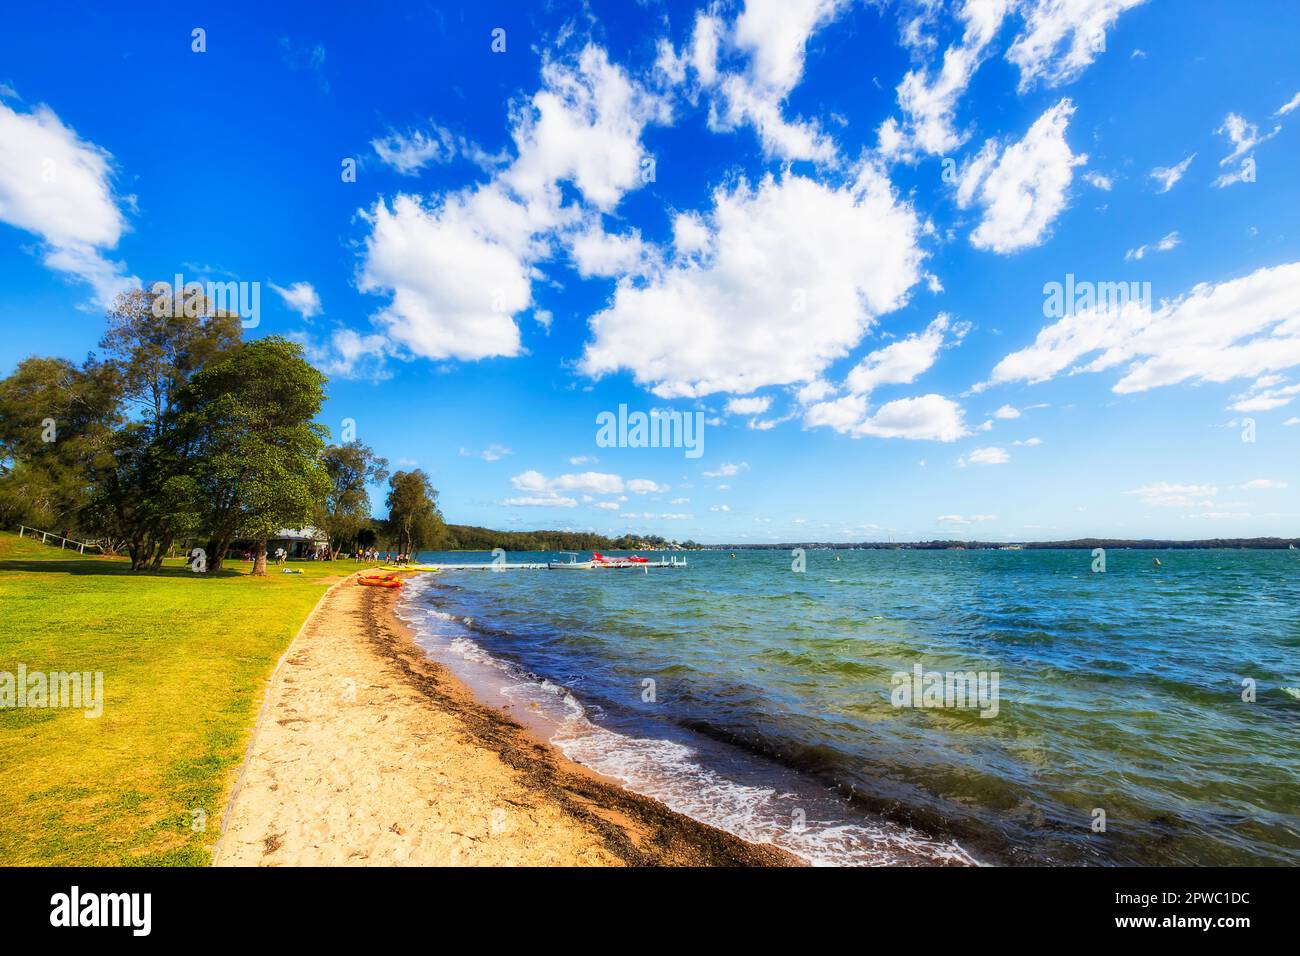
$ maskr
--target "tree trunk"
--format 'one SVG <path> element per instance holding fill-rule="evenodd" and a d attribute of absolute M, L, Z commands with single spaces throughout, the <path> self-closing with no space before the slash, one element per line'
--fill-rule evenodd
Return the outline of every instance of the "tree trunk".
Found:
<path fill-rule="evenodd" d="M 264 539 L 257 542 L 256 556 L 252 573 L 255 576 L 267 576 L 267 541 Z"/>
<path fill-rule="evenodd" d="M 161 569 L 164 559 L 170 551 L 173 538 L 171 534 L 166 534 L 157 546 L 157 550 L 152 560 L 150 570 L 157 571 Z"/>
<path fill-rule="evenodd" d="M 137 538 L 131 541 L 129 548 L 129 553 L 131 557 L 131 566 L 133 571 L 139 571 L 145 568 L 150 555 L 144 540 Z"/>
<path fill-rule="evenodd" d="M 207 564 L 209 572 L 222 570 L 229 539 L 224 537 L 219 539 L 210 539 L 207 548 Z"/>

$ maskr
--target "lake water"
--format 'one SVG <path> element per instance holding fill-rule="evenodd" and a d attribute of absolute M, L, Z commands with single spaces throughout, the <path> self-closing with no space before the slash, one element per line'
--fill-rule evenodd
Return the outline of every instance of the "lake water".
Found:
<path fill-rule="evenodd" d="M 690 552 L 687 568 L 640 571 L 453 571 L 416 577 L 402 605 L 428 652 L 543 720 L 553 741 L 570 756 L 687 814 L 751 839 L 772 841 L 816 863 L 1298 864 L 1300 853 L 1300 553 L 1284 551 L 1109 551 L 1105 573 L 1093 573 L 1087 551 L 808 551 L 805 572 L 796 574 L 788 551 Z M 943 695 L 947 673 L 964 674 L 952 687 L 984 688 L 984 702 Z M 485 555 L 425 553 L 427 562 L 486 561 Z M 902 700 L 903 688 L 924 690 L 938 673 L 939 692 Z M 560 556 L 511 554 L 511 562 L 542 561 Z"/>

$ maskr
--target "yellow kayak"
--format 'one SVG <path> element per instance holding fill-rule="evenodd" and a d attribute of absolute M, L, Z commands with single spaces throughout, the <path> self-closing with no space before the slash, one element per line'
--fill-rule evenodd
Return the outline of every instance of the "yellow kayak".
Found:
<path fill-rule="evenodd" d="M 410 565 L 404 566 L 388 565 L 380 566 L 380 570 L 393 572 L 394 571 L 408 571 L 437 573 L 441 570 L 437 566 L 431 565 Z"/>

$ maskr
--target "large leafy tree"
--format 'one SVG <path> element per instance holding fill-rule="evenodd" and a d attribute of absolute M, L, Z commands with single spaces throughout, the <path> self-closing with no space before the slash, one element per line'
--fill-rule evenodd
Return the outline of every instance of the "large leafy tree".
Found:
<path fill-rule="evenodd" d="M 0 520 L 7 524 L 25 524 L 70 535 L 79 530 L 78 514 L 90 499 L 93 466 L 104 460 L 112 445 L 112 429 L 120 421 L 118 380 L 113 368 L 89 359 L 82 367 L 63 359 L 32 357 L 20 363 L 12 375 L 0 381 Z"/>
<path fill-rule="evenodd" d="M 120 378 L 126 399 L 136 407 L 140 419 L 151 426 L 157 436 L 165 430 L 175 410 L 180 391 L 199 371 L 231 355 L 241 344 L 240 317 L 213 310 L 197 290 L 176 309 L 167 294 L 157 295 L 148 289 L 132 289 L 118 295 L 107 314 L 108 327 L 99 344 Z"/>
<path fill-rule="evenodd" d="M 316 519 L 316 525 L 328 535 L 333 553 L 337 555 L 345 544 L 350 546 L 358 543 L 358 537 L 370 523 L 371 505 L 367 485 L 382 483 L 388 478 L 387 460 L 378 456 L 367 446 L 356 440 L 342 445 L 331 445 L 325 450 L 324 464 L 330 483 L 325 500 Z"/>
<path fill-rule="evenodd" d="M 396 541 L 400 551 L 410 554 L 423 547 L 436 544 L 446 533 L 443 518 L 437 506 L 437 492 L 433 489 L 427 474 L 421 469 L 394 472 L 390 480 L 390 490 L 386 501 L 389 512 L 387 526 L 389 535 Z"/>
<path fill-rule="evenodd" d="M 140 288 L 120 293 L 107 313 L 108 329 L 99 343 L 133 413 L 131 422 L 114 435 L 111 458 L 92 474 L 97 493 L 82 515 L 106 537 L 124 542 L 135 569 L 157 569 L 175 541 L 200 531 L 199 488 L 191 472 L 197 448 L 193 434 L 180 428 L 180 402 L 184 391 L 200 371 L 238 353 L 241 329 L 238 317 L 214 311 L 196 290 L 175 309 L 168 296 Z"/>
<path fill-rule="evenodd" d="M 219 571 L 231 541 L 240 536 L 257 542 L 254 575 L 266 574 L 266 542 L 281 527 L 298 527 L 310 521 L 326 498 L 331 483 L 324 462 L 326 428 L 314 422 L 324 400 L 324 376 L 303 359 L 301 347 L 276 336 L 248 343 L 231 356 L 197 373 L 182 393 L 179 427 L 193 448 L 193 475 L 204 506 L 203 524 L 209 533 L 208 568 Z"/>
<path fill-rule="evenodd" d="M 114 550 L 127 550 L 134 570 L 158 570 L 174 539 L 192 537 L 200 532 L 203 510 L 199 487 L 186 469 L 185 456 L 154 437 L 150 425 L 132 421 L 115 433 L 108 463 L 95 471 L 96 491 L 91 501 L 83 511 L 83 521 L 99 533 L 101 542 L 111 542 Z"/>

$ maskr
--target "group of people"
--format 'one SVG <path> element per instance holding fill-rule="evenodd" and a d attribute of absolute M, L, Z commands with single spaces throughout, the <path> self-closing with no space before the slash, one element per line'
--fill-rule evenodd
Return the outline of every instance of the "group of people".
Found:
<path fill-rule="evenodd" d="M 285 548 L 280 547 L 268 555 L 274 564 L 281 565 L 285 563 L 288 557 L 288 553 Z M 244 551 L 243 556 L 244 563 L 252 563 L 256 558 L 256 552 L 252 551 Z"/>
<path fill-rule="evenodd" d="M 410 562 L 412 556 L 408 553 L 388 551 L 381 552 L 377 549 L 367 549 L 352 553 L 353 560 L 360 562 L 404 565 Z"/>
<path fill-rule="evenodd" d="M 382 551 L 372 548 L 352 552 L 349 556 L 355 561 L 359 562 L 404 565 L 411 562 L 413 555 L 404 552 Z M 321 547 L 310 551 L 302 556 L 307 560 L 330 560 L 332 555 L 328 547 Z M 267 556 L 276 566 L 285 564 L 290 555 L 284 547 L 278 547 Z M 244 551 L 242 556 L 245 562 L 250 563 L 256 559 L 256 553 L 252 551 Z"/>

